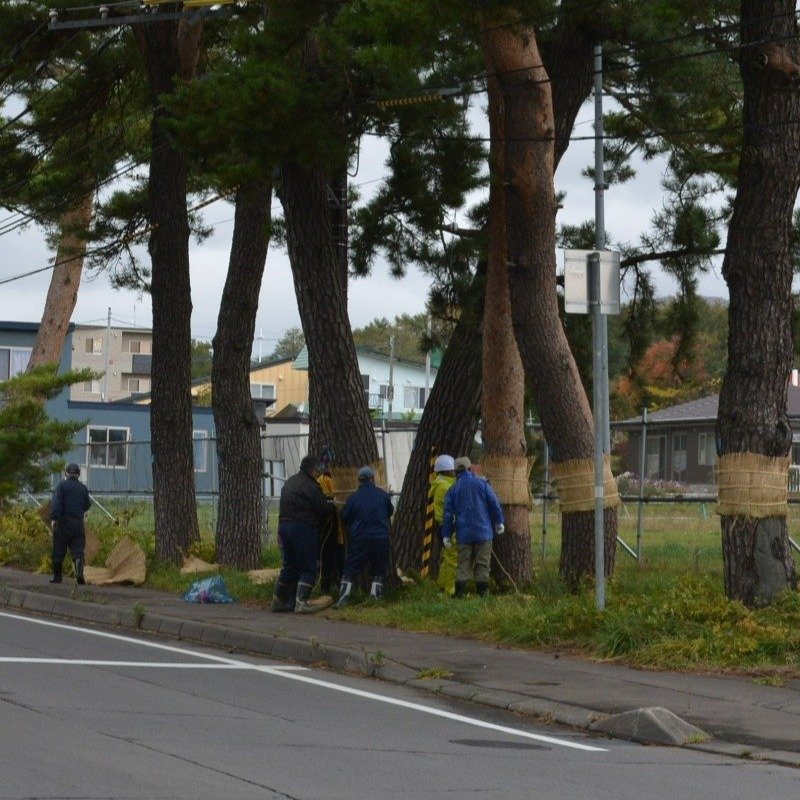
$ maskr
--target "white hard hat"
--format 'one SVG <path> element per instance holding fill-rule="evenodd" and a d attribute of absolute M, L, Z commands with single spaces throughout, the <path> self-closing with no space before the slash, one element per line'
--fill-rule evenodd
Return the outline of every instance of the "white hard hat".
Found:
<path fill-rule="evenodd" d="M 443 472 L 455 471 L 455 463 L 453 457 L 449 455 L 443 454 L 437 457 L 434 466 L 434 472 L 438 473 Z"/>

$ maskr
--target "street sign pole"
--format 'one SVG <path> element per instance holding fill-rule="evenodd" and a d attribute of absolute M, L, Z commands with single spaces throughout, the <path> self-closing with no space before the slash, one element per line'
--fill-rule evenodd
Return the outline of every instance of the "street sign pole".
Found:
<path fill-rule="evenodd" d="M 604 512 L 604 488 L 603 477 L 604 469 L 603 396 L 602 366 L 603 356 L 600 265 L 600 253 L 592 253 L 588 259 L 590 301 L 592 320 L 593 350 L 593 407 L 595 423 L 594 464 L 594 520 L 596 605 L 599 611 L 605 608 Z"/>
<path fill-rule="evenodd" d="M 598 610 L 603 610 L 605 606 L 604 511 L 604 487 L 603 483 L 604 455 L 610 452 L 610 425 L 608 371 L 608 333 L 607 318 L 601 307 L 600 255 L 589 258 L 592 293 L 592 312 L 594 348 L 594 367 L 595 475 L 595 570 L 596 604 Z M 604 165 L 602 58 L 602 44 L 597 44 L 594 49 L 595 168 L 595 246 L 598 251 L 604 251 L 606 246 L 604 203 L 605 182 Z"/>
<path fill-rule="evenodd" d="M 602 44 L 597 44 L 594 49 L 594 88 L 595 138 L 595 250 L 606 251 L 606 242 L 604 198 L 606 188 L 604 165 L 603 87 L 602 82 Z M 610 454 L 610 413 L 608 400 L 609 390 L 608 349 L 608 324 L 607 315 L 603 313 L 600 320 L 603 353 L 602 366 L 602 382 L 604 390 L 603 396 L 605 399 L 602 416 L 598 418 L 603 432 L 603 449 L 606 454 Z"/>

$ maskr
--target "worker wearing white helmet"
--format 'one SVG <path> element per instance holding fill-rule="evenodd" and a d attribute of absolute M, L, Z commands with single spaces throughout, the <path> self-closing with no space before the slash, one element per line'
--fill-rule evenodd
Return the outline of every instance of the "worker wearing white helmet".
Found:
<path fill-rule="evenodd" d="M 438 532 L 443 520 L 445 497 L 449 489 L 455 484 L 455 460 L 451 455 L 441 454 L 436 459 L 434 465 L 435 477 L 431 484 L 434 512 L 434 519 Z M 454 550 L 443 550 L 440 564 L 437 585 L 444 591 L 453 592 L 457 562 L 457 558 Z"/>

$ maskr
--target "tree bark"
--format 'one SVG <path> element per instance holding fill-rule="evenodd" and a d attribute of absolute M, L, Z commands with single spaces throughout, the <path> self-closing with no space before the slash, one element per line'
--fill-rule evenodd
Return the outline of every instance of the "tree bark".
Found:
<path fill-rule="evenodd" d="M 186 195 L 188 174 L 187 162 L 164 129 L 171 115 L 159 99 L 173 91 L 176 78 L 191 79 L 198 57 L 192 51 L 200 46 L 200 31 L 194 30 L 188 36 L 186 26 L 172 21 L 159 21 L 140 26 L 137 35 L 143 51 L 154 109 L 151 131 L 152 148 L 148 188 L 150 233 L 149 246 L 152 265 L 151 288 L 153 319 L 151 427 L 156 545 L 156 556 L 160 561 L 178 563 L 190 544 L 199 539 L 194 486 L 193 427 L 191 397 L 191 300 L 189 258 L 189 227 Z"/>
<path fill-rule="evenodd" d="M 717 426 L 717 447 L 719 455 L 746 452 L 778 457 L 788 454 L 793 439 L 787 416 L 787 389 L 793 359 L 792 314 L 792 267 L 789 252 L 793 210 L 800 184 L 800 50 L 794 0 L 749 0 L 741 3 L 741 34 L 740 67 L 744 88 L 744 133 L 736 193 L 722 268 L 730 292 L 728 363 L 721 390 Z M 722 516 L 721 522 L 726 595 L 750 605 L 771 602 L 780 591 L 798 585 L 789 543 L 786 517 L 756 519 L 739 516 Z"/>
<path fill-rule="evenodd" d="M 219 507 L 216 531 L 216 560 L 221 564 L 240 569 L 257 569 L 261 561 L 262 482 L 263 462 L 261 451 L 261 429 L 253 409 L 250 388 L 250 361 L 256 321 L 259 294 L 267 256 L 269 237 L 271 187 L 263 181 L 239 189 L 236 195 L 234 229 L 228 271 L 221 301 L 216 334 L 213 341 L 212 373 L 212 404 L 216 429 L 219 478 Z"/>
<path fill-rule="evenodd" d="M 429 473 L 429 458 L 433 447 L 439 453 L 459 454 L 467 452 L 477 432 L 482 380 L 481 355 L 482 321 L 485 285 L 485 265 L 481 265 L 472 283 L 459 320 L 448 344 L 420 422 L 393 522 L 392 546 L 395 563 L 403 570 L 420 570 Z"/>
<path fill-rule="evenodd" d="M 505 195 L 504 103 L 497 81 L 491 80 L 488 87 L 488 109 L 490 136 L 490 182 L 487 269 L 483 321 L 482 392 L 482 435 L 485 454 L 517 458 L 526 456 L 527 451 L 524 430 L 524 400 L 525 378 L 522 362 L 514 335 L 507 267 Z M 515 584 L 531 582 L 532 577 L 532 553 L 530 535 L 529 509 L 527 505 L 503 503 L 505 534 L 494 539 L 492 569 L 493 577 L 501 586 L 510 580 Z M 484 37 L 490 35 L 484 28 Z"/>
<path fill-rule="evenodd" d="M 549 78 L 538 49 L 535 31 L 527 28 L 522 36 L 508 27 L 495 25 L 484 43 L 487 60 L 500 85 L 505 104 L 506 193 L 509 278 L 514 329 L 526 375 L 532 386 L 546 439 L 556 462 L 592 458 L 594 444 L 593 421 L 589 403 L 558 314 L 555 253 L 556 197 L 554 183 L 556 131 Z M 573 586 L 581 576 L 594 573 L 594 561 L 584 557 L 576 561 L 574 554 L 593 552 L 593 517 L 592 513 L 562 514 L 562 576 Z M 612 574 L 616 547 L 617 513 L 612 509 L 605 512 L 606 571 Z"/>
<path fill-rule="evenodd" d="M 336 250 L 333 237 L 331 179 L 324 169 L 299 165 L 292 158 L 282 162 L 280 197 L 285 215 L 288 247 L 299 311 L 309 357 L 310 452 L 319 455 L 324 447 L 332 448 L 336 466 L 353 468 L 377 461 L 378 451 L 366 398 L 362 387 L 357 357 L 347 310 L 347 277 Z"/>
<path fill-rule="evenodd" d="M 71 209 L 64 214 L 60 223 L 61 234 L 41 321 L 29 363 L 28 369 L 48 363 L 59 363 L 72 314 L 76 304 L 86 250 L 85 234 L 91 224 L 94 192 L 88 193 Z"/>

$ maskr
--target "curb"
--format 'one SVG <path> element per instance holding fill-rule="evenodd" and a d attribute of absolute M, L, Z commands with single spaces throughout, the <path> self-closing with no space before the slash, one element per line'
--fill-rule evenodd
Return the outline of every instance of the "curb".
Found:
<path fill-rule="evenodd" d="M 18 609 L 85 622 L 149 633 L 217 648 L 329 668 L 336 672 L 377 679 L 426 691 L 430 693 L 510 712 L 548 724 L 557 724 L 599 735 L 591 726 L 610 715 L 592 709 L 501 690 L 494 690 L 445 678 L 428 678 L 420 676 L 424 671 L 387 658 L 379 649 L 358 651 L 319 643 L 314 637 L 303 639 L 282 635 L 264 634 L 215 624 L 192 621 L 146 611 L 139 613 L 116 606 L 15 588 L 0 584 L 0 606 Z M 712 740 L 678 746 L 686 749 L 723 756 L 800 768 L 800 753 L 765 749 L 730 741 Z"/>

